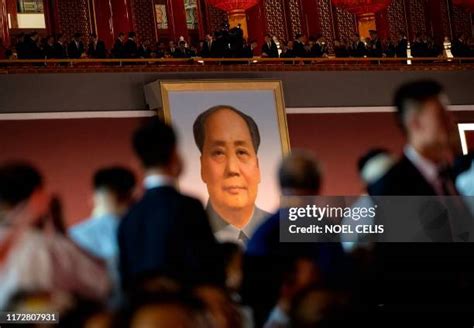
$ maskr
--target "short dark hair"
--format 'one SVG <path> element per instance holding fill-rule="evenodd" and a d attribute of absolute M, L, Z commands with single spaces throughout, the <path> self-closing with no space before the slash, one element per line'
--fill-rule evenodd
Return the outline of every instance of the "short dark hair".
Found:
<path fill-rule="evenodd" d="M 118 37 L 125 36 L 125 33 L 124 32 L 120 32 L 118 35 Z"/>
<path fill-rule="evenodd" d="M 318 163 L 313 156 L 309 152 L 301 150 L 296 150 L 283 159 L 278 171 L 280 186 L 283 189 L 295 189 L 304 191 L 319 192 L 321 183 L 321 175 Z"/>
<path fill-rule="evenodd" d="M 184 47 L 186 44 L 186 42 L 182 40 L 180 41 L 179 42 L 179 46 L 183 45 Z"/>
<path fill-rule="evenodd" d="M 198 116 L 195 121 L 193 125 L 193 131 L 195 142 L 197 146 L 202 154 L 204 144 L 205 136 L 205 125 L 207 120 L 210 116 L 216 112 L 221 110 L 226 109 L 230 110 L 240 116 L 245 122 L 249 130 L 251 136 L 253 148 L 257 154 L 261 142 L 259 130 L 257 125 L 253 118 L 247 115 L 235 108 L 231 106 L 227 105 L 219 105 L 210 108 L 205 111 Z"/>
<path fill-rule="evenodd" d="M 28 163 L 10 163 L 0 166 L 0 202 L 5 203 L 11 206 L 14 206 L 27 199 L 32 195 L 35 190 L 43 185 L 43 180 L 41 175 L 38 170 Z"/>
<path fill-rule="evenodd" d="M 129 32 L 128 35 L 128 37 L 133 38 L 137 35 L 136 34 L 135 32 Z"/>
<path fill-rule="evenodd" d="M 79 38 L 82 37 L 82 33 L 74 33 L 73 37 L 75 38 Z"/>
<path fill-rule="evenodd" d="M 100 169 L 94 174 L 93 180 L 94 190 L 106 189 L 116 194 L 119 200 L 126 200 L 130 198 L 133 192 L 134 187 L 136 182 L 135 177 L 132 171 L 126 168 L 118 166 L 111 167 L 107 167 Z"/>
<path fill-rule="evenodd" d="M 145 124 L 136 130 L 133 136 L 133 147 L 135 152 L 145 167 L 157 167 L 165 166 L 170 163 L 171 158 L 176 146 L 177 138 L 172 127 L 168 125 L 155 116 L 146 121 Z"/>
<path fill-rule="evenodd" d="M 271 34 L 267 33 L 266 35 L 265 33 L 265 37 L 267 37 L 272 38 Z"/>
<path fill-rule="evenodd" d="M 406 116 L 408 102 L 414 102 L 420 104 L 430 99 L 439 95 L 443 92 L 443 87 L 437 82 L 433 80 L 420 80 L 412 82 L 406 83 L 399 87 L 395 94 L 394 99 L 394 105 L 396 108 L 396 113 L 397 121 L 404 131 L 405 129 L 404 120 Z"/>

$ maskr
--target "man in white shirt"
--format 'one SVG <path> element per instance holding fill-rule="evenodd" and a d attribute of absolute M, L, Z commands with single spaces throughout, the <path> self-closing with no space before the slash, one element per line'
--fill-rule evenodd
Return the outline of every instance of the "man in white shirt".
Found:
<path fill-rule="evenodd" d="M 119 286 L 118 263 L 118 251 L 117 233 L 120 220 L 125 214 L 131 205 L 133 200 L 133 192 L 135 185 L 135 178 L 133 173 L 128 169 L 121 167 L 107 167 L 97 171 L 93 178 L 94 190 L 94 208 L 91 217 L 73 226 L 69 230 L 69 234 L 72 240 L 80 247 L 87 252 L 105 261 L 106 261 L 109 275 L 117 291 Z"/>

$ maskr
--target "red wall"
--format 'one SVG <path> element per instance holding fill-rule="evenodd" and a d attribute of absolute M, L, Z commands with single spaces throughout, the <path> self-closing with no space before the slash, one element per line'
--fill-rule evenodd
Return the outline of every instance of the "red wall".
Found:
<path fill-rule="evenodd" d="M 95 170 L 105 165 L 120 164 L 130 167 L 136 172 L 139 180 L 140 166 L 133 154 L 129 140 L 133 130 L 138 126 L 140 119 L 134 118 L 111 118 L 106 119 L 36 120 L 14 121 L 0 121 L 0 162 L 16 159 L 29 160 L 43 172 L 49 190 L 60 195 L 63 201 L 67 222 L 73 223 L 90 214 L 91 177 Z M 324 195 L 360 195 L 361 187 L 356 170 L 357 159 L 371 147 L 385 147 L 398 154 L 403 145 L 403 139 L 393 121 L 392 113 L 358 113 L 356 114 L 288 114 L 289 135 L 292 148 L 307 148 L 314 152 L 322 164 L 324 176 Z M 456 112 L 459 122 L 468 123 L 474 122 L 474 112 Z"/>
<path fill-rule="evenodd" d="M 49 190 L 60 195 L 63 201 L 66 218 L 69 224 L 90 215 L 91 205 L 91 178 L 94 171 L 103 166 L 113 164 L 121 164 L 133 168 L 138 174 L 139 165 L 134 156 L 129 141 L 132 132 L 139 123 L 139 119 L 75 119 L 73 120 L 54 120 L 0 121 L 0 163 L 9 160 L 26 159 L 36 165 L 43 173 Z"/>

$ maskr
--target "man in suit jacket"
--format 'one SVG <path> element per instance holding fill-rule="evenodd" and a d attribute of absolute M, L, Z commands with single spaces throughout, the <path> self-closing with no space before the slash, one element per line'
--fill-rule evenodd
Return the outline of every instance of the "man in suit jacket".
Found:
<path fill-rule="evenodd" d="M 349 54 L 351 57 L 355 57 L 359 58 L 363 57 L 367 55 L 367 50 L 366 46 L 362 41 L 359 34 L 355 33 L 353 33 L 351 37 L 351 44 L 349 48 Z"/>
<path fill-rule="evenodd" d="M 267 218 L 258 228 L 249 241 L 244 260 L 244 277 L 242 295 L 244 302 L 248 302 L 253 309 L 256 326 L 261 327 L 286 327 L 289 315 L 289 309 L 283 305 L 292 302 L 297 294 L 310 284 L 317 282 L 317 277 L 329 283 L 336 283 L 340 286 L 339 279 L 348 274 L 344 264 L 344 256 L 341 245 L 337 243 L 285 243 L 280 241 L 280 227 L 281 221 L 280 210 L 273 215 Z M 319 166 L 312 154 L 302 151 L 294 151 L 282 161 L 279 170 L 279 183 L 283 196 L 297 197 L 314 196 L 319 194 L 321 179 Z M 302 264 L 307 268 L 305 278 L 296 283 L 294 277 L 299 276 Z M 325 258 L 331 258 L 330 263 L 321 259 Z M 314 275 L 315 271 L 319 273 L 318 277 Z M 268 320 L 266 325 L 264 320 Z"/>
<path fill-rule="evenodd" d="M 125 34 L 122 32 L 120 32 L 117 39 L 116 40 L 112 49 L 112 56 L 115 58 L 124 58 L 124 48 Z"/>
<path fill-rule="evenodd" d="M 56 43 L 54 45 L 54 58 L 63 59 L 68 58 L 68 54 L 66 44 L 66 39 L 64 35 L 62 34 L 58 34 Z"/>
<path fill-rule="evenodd" d="M 463 240 L 463 236 L 451 230 L 451 235 L 431 243 L 399 243 L 377 244 L 375 249 L 378 277 L 377 285 L 381 294 L 377 302 L 383 302 L 388 312 L 425 312 L 424 318 L 430 317 L 434 322 L 453 310 L 457 311 L 457 319 L 464 319 L 462 313 L 472 306 L 473 301 L 467 301 L 473 287 L 472 275 L 474 271 L 472 267 L 474 250 L 470 243 L 436 243 Z M 394 102 L 397 109 L 397 117 L 407 139 L 404 155 L 380 180 L 367 188 L 371 196 L 432 196 L 433 201 L 437 202 L 436 196 L 453 196 L 457 195 L 453 182 L 448 176 L 439 173 L 441 168 L 445 166 L 453 152 L 453 135 L 456 131 L 451 115 L 446 108 L 446 98 L 440 85 L 433 81 L 416 81 L 403 86 L 397 91 Z M 449 220 L 453 221 L 460 220 L 462 216 L 448 214 L 436 223 L 450 225 Z M 464 275 L 469 278 L 465 280 L 459 278 Z M 426 316 L 427 311 L 433 316 Z M 457 302 L 456 306 L 450 305 Z"/>
<path fill-rule="evenodd" d="M 270 34 L 266 34 L 268 35 L 265 35 L 265 42 L 263 46 L 262 47 L 262 57 L 274 58 L 278 58 L 279 56 L 278 52 L 278 48 L 276 44 L 273 40 Z"/>
<path fill-rule="evenodd" d="M 223 283 L 220 252 L 202 204 L 197 200 L 181 194 L 175 189 L 175 182 L 182 171 L 182 162 L 176 146 L 176 137 L 172 128 L 157 118 L 153 118 L 135 132 L 133 139 L 134 149 L 145 170 L 144 186 L 146 190 L 142 199 L 135 204 L 121 222 L 119 227 L 118 238 L 120 253 L 120 270 L 123 286 L 127 289 L 146 277 L 165 277 L 174 279 L 183 284 L 212 283 Z"/>
<path fill-rule="evenodd" d="M 203 46 L 201 50 L 201 57 L 206 58 L 216 58 L 219 56 L 217 46 L 214 39 L 212 35 L 208 34 L 206 35 L 206 39 L 203 43 Z"/>
<path fill-rule="evenodd" d="M 90 35 L 90 40 L 87 53 L 88 57 L 92 58 L 96 58 L 103 59 L 107 57 L 107 52 L 104 41 L 98 39 L 96 33 L 95 35 L 94 33 Z"/>
<path fill-rule="evenodd" d="M 85 51 L 85 49 L 84 44 L 82 40 L 82 34 L 80 33 L 75 33 L 73 37 L 73 39 L 69 44 L 68 48 L 68 52 L 69 58 L 76 59 L 80 59 Z"/>
<path fill-rule="evenodd" d="M 181 41 L 179 42 L 179 46 L 174 52 L 173 58 L 190 58 L 193 56 L 193 52 L 188 48 L 186 48 L 186 43 L 185 41 Z"/>
<path fill-rule="evenodd" d="M 136 40 L 136 33 L 134 32 L 129 32 L 128 36 L 128 40 L 125 42 L 123 51 L 124 53 L 125 58 L 138 58 L 138 46 Z"/>
<path fill-rule="evenodd" d="M 305 58 L 309 56 L 309 54 L 305 47 L 306 36 L 304 35 L 298 34 L 294 43 L 294 49 L 293 47 L 294 54 L 296 57 Z"/>
<path fill-rule="evenodd" d="M 400 58 L 406 58 L 407 56 L 408 40 L 405 32 L 400 32 L 400 38 L 396 47 L 396 56 Z"/>

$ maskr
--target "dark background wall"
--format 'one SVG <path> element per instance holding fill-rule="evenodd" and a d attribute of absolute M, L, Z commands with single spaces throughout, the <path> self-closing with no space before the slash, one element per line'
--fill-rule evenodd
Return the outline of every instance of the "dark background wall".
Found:
<path fill-rule="evenodd" d="M 283 80 L 286 107 L 391 106 L 392 94 L 399 84 L 413 79 L 430 78 L 438 80 L 445 86 L 452 103 L 458 105 L 474 105 L 474 93 L 472 89 L 474 82 L 474 71 L 418 71 L 337 71 L 293 72 L 222 72 L 212 73 L 200 72 L 126 73 L 69 73 L 47 74 L 8 74 L 0 75 L 0 113 L 78 111 L 138 110 L 147 108 L 147 101 L 150 108 L 161 107 L 158 81 L 178 79 L 182 80 L 193 79 L 248 79 L 252 80 L 263 79 Z"/>

